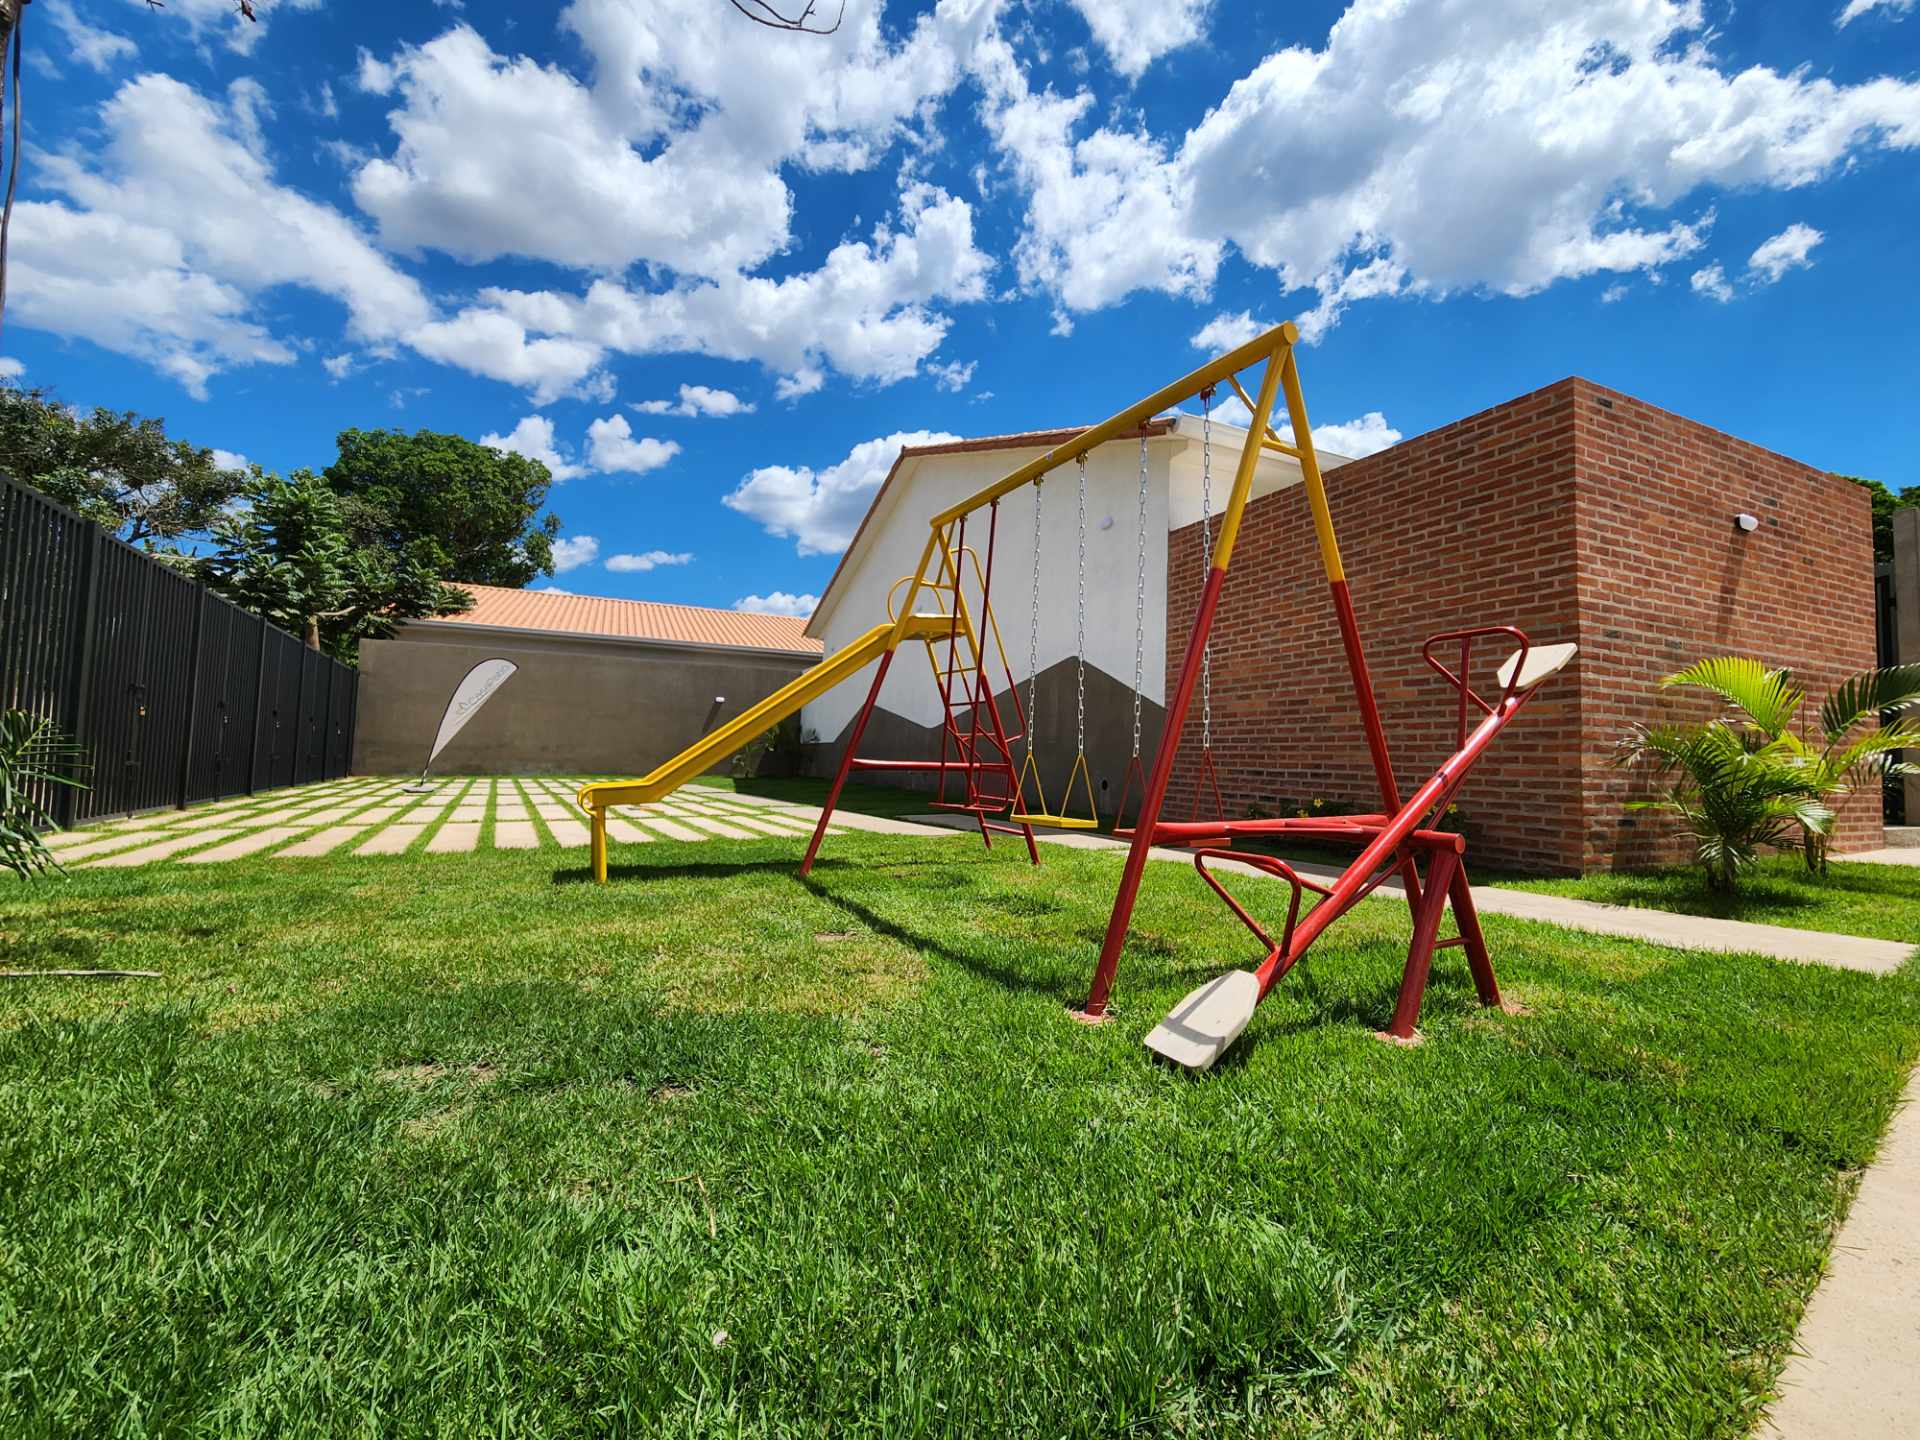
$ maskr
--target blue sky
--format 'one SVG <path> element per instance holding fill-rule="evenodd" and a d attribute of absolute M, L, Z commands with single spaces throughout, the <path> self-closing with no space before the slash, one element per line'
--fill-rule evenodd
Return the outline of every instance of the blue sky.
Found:
<path fill-rule="evenodd" d="M 1641 0 L 1386 0 L 1231 7 L 1202 0 L 950 0 L 935 7 L 850 1 L 833 37 L 753 27 L 723 0 L 580 0 L 552 10 L 480 0 L 350 5 L 261 0 L 252 26 L 224 0 L 38 0 L 27 13 L 27 152 L 12 242 L 4 365 L 71 402 L 165 415 L 172 432 L 276 469 L 328 463 L 340 428 L 430 427 L 527 450 L 558 465 L 570 591 L 706 604 L 806 608 L 901 441 L 1097 420 L 1264 322 L 1302 320 L 1307 397 L 1333 448 L 1372 448 L 1577 373 L 1814 464 L 1919 485 L 1920 15 L 1912 0 L 1831 0 L 1789 5 Z"/>

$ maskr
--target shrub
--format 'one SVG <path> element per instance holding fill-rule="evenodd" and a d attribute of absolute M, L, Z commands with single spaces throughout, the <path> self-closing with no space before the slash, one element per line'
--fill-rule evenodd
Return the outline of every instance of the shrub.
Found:
<path fill-rule="evenodd" d="M 79 747 L 66 740 L 50 719 L 20 709 L 0 710 L 0 865 L 25 881 L 60 865 L 41 839 L 42 833 L 58 827 L 44 807 L 41 798 L 51 784 L 84 788 L 77 776 L 83 755 Z"/>

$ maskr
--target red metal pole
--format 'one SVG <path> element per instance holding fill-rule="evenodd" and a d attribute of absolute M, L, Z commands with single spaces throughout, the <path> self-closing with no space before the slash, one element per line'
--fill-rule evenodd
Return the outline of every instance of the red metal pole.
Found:
<path fill-rule="evenodd" d="M 1380 717 L 1348 584 L 1344 577 L 1330 582 L 1334 608 L 1362 719 L 1363 727 L 1383 804 L 1389 813 L 1398 812 L 1401 803 L 1383 725 Z M 1417 869 L 1410 856 L 1403 859 L 1399 869 L 1410 908 L 1417 916 L 1420 893 L 1420 883 Z"/>
<path fill-rule="evenodd" d="M 1483 1005 L 1498 1007 L 1503 1004 L 1496 977 L 1479 923 L 1464 862 L 1456 866 L 1451 880 L 1449 892 L 1455 923 L 1462 940 L 1476 988 L 1477 996 Z"/>
<path fill-rule="evenodd" d="M 1118 963 L 1153 840 L 1153 833 L 1171 776 L 1185 718 L 1198 680 L 1207 639 L 1216 613 L 1226 572 L 1217 566 L 1210 571 L 1199 602 L 1176 689 L 1166 710 L 1162 737 L 1147 782 L 1126 863 L 1087 1000 L 1081 1015 L 1088 1020 L 1099 1020 L 1105 1016 Z"/>
<path fill-rule="evenodd" d="M 1416 909 L 1414 928 L 1395 1012 L 1387 1030 L 1388 1035 L 1404 1040 L 1412 1037 L 1429 974 L 1439 923 L 1458 863 L 1458 855 L 1452 850 L 1435 851 L 1430 864 L 1425 893 Z"/>
<path fill-rule="evenodd" d="M 895 651 L 887 650 L 881 657 L 867 698 L 857 717 L 840 761 L 836 774 L 799 871 L 802 877 L 809 875 L 872 711 L 875 706 Z"/>

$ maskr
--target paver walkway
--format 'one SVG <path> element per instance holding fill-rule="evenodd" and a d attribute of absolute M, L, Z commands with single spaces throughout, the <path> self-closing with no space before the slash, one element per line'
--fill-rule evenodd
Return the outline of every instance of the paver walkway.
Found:
<path fill-rule="evenodd" d="M 46 837 L 48 845 L 68 868 L 122 868 L 164 862 L 211 866 L 258 853 L 293 860 L 340 855 L 464 854 L 486 849 L 586 848 L 590 838 L 587 817 L 574 800 L 581 779 L 449 779 L 415 793 L 396 778 L 360 778 L 115 820 Z M 809 836 L 819 815 L 818 808 L 691 785 L 658 804 L 615 808 L 607 826 L 612 846 Z M 840 814 L 828 830 L 834 836 L 852 830 L 940 835 L 949 833 L 856 814 Z"/>

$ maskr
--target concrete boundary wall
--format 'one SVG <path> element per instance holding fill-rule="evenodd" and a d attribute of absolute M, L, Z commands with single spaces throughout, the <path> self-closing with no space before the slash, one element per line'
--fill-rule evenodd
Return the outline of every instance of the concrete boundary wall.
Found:
<path fill-rule="evenodd" d="M 484 633 L 447 627 L 403 632 L 392 640 L 361 643 L 360 717 L 353 756 L 356 773 L 406 773 L 419 770 L 453 689 L 472 664 L 496 655 L 521 668 L 442 753 L 435 767 L 450 774 L 642 774 L 817 662 L 818 657 L 511 631 Z"/>

